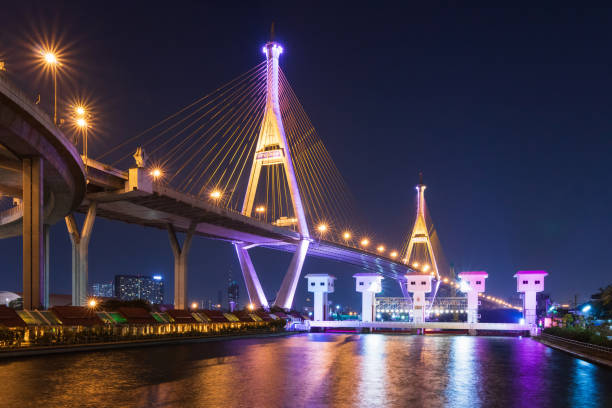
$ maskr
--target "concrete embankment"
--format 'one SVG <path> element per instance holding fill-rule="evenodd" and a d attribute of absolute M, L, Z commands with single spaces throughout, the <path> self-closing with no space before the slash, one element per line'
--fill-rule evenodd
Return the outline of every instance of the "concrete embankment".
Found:
<path fill-rule="evenodd" d="M 597 364 L 612 368 L 612 356 L 607 356 L 606 353 L 602 353 L 592 349 L 569 343 L 565 343 L 551 338 L 541 336 L 533 337 L 533 339 L 545 345 L 572 355 L 578 358 Z"/>
<path fill-rule="evenodd" d="M 43 355 L 105 350 L 144 347 L 174 345 L 193 343 L 213 342 L 244 339 L 283 337 L 303 333 L 301 332 L 281 332 L 279 333 L 262 333 L 226 336 L 177 337 L 173 338 L 164 338 L 146 339 L 99 343 L 80 344 L 68 345 L 37 346 L 0 350 L 0 358 L 14 358 Z"/>

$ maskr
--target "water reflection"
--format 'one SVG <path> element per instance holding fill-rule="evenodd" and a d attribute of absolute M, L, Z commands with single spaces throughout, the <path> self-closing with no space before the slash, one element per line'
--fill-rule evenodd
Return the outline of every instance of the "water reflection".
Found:
<path fill-rule="evenodd" d="M 573 406 L 588 407 L 598 407 L 600 400 L 600 384 L 596 378 L 598 367 L 588 362 L 577 359 L 574 359 L 572 374 L 572 378 L 574 386 L 571 390 L 571 398 Z M 612 398 L 607 402 L 612 406 Z M 607 385 L 608 389 L 612 384 L 610 382 Z"/>
<path fill-rule="evenodd" d="M 432 406 L 469 407 L 569 406 L 604 407 L 612 400 L 612 370 L 589 364 L 548 348 L 530 339 L 445 336 L 310 334 L 284 338 L 243 340 L 188 344 L 184 345 L 52 356 L 0 362 L 0 406 L 39 407 L 91 406 L 98 407 L 378 407 Z"/>
<path fill-rule="evenodd" d="M 459 336 L 452 339 L 452 343 L 448 368 L 448 376 L 449 380 L 445 391 L 445 395 L 447 403 L 453 406 L 464 407 L 478 407 L 481 405 L 479 387 L 478 387 L 480 379 L 476 372 L 477 368 L 475 345 L 475 337 L 463 336 Z"/>

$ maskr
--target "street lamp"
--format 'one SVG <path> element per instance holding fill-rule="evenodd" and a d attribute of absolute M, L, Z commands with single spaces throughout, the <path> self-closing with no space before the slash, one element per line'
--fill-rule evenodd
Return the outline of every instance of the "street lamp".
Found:
<path fill-rule="evenodd" d="M 88 135 L 87 131 L 88 127 L 88 123 L 86 119 L 82 116 L 78 116 L 75 121 L 76 125 L 83 133 L 83 154 L 85 158 L 85 170 L 87 176 L 88 147 Z M 84 115 L 85 111 L 83 107 L 77 107 L 76 109 L 77 115 L 80 109 Z"/>
<path fill-rule="evenodd" d="M 214 200 L 217 200 L 221 198 L 221 192 L 218 190 L 214 190 L 210 193 L 210 197 Z"/>
<path fill-rule="evenodd" d="M 370 242 L 368 238 L 363 238 L 360 243 L 362 245 L 360 246 L 366 247 L 368 246 Z"/>
<path fill-rule="evenodd" d="M 88 301 L 88 306 L 91 308 L 95 308 L 97 305 L 97 301 L 93 298 Z"/>
<path fill-rule="evenodd" d="M 47 50 L 41 50 L 41 54 L 43 59 L 44 64 L 51 69 L 53 77 L 54 97 L 54 112 L 53 121 L 57 126 L 57 68 L 60 64 L 56 55 L 56 54 L 51 51 Z"/>

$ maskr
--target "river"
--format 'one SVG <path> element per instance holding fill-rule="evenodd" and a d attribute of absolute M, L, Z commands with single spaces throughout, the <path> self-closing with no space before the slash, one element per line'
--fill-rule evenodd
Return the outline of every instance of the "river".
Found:
<path fill-rule="evenodd" d="M 305 334 L 279 338 L 247 339 L 44 356 L 0 361 L 0 407 L 271 407 L 499 407 L 612 407 L 612 370 L 577 359 L 527 338 L 496 337 L 324 334 Z"/>

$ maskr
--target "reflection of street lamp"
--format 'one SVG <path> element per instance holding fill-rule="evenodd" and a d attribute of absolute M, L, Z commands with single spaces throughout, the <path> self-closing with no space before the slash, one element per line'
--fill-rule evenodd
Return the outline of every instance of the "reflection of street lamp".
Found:
<path fill-rule="evenodd" d="M 57 57 L 53 52 L 41 50 L 41 54 L 43 59 L 43 63 L 49 67 L 52 71 L 53 78 L 54 96 L 54 114 L 53 118 L 54 124 L 57 124 L 57 68 L 59 64 Z"/>

